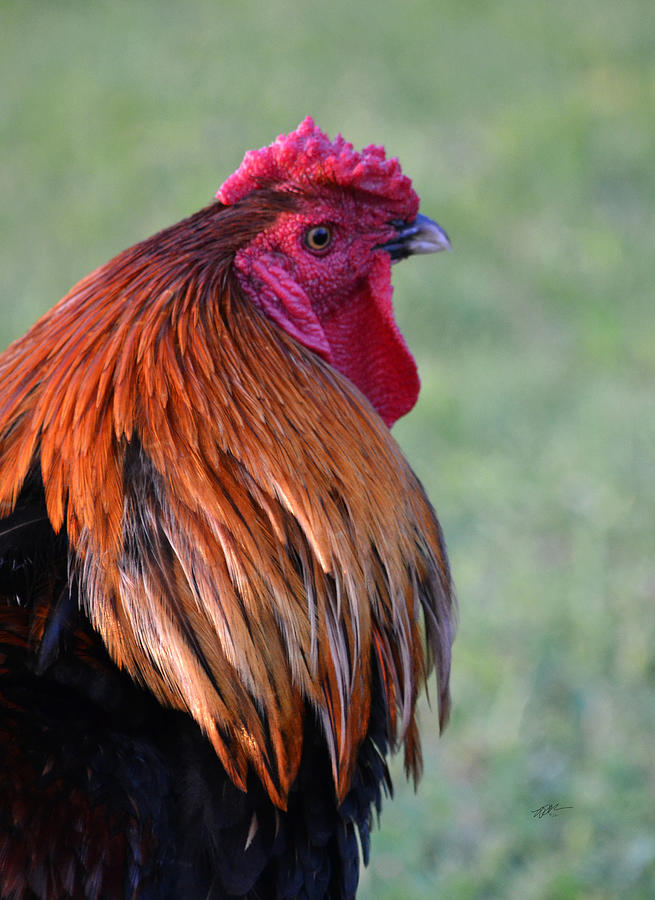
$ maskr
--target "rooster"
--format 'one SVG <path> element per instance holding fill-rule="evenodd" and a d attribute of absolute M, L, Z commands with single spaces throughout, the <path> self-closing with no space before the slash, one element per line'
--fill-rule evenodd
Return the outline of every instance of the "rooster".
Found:
<path fill-rule="evenodd" d="M 206 209 L 123 252 L 85 278 L 0 357 L 0 894 L 6 900 L 78 898 L 350 898 L 356 893 L 361 855 L 368 862 L 371 818 L 391 788 L 386 757 L 403 746 L 407 775 L 420 776 L 421 757 L 415 710 L 419 688 L 436 668 L 439 725 L 447 723 L 454 601 L 442 533 L 430 504 L 388 428 L 415 404 L 419 388 L 416 366 L 392 315 L 390 265 L 413 254 L 445 250 L 449 241 L 440 226 L 418 213 L 418 197 L 397 162 L 375 145 L 358 152 L 340 136 L 332 141 L 307 118 L 296 130 L 246 157 Z"/>

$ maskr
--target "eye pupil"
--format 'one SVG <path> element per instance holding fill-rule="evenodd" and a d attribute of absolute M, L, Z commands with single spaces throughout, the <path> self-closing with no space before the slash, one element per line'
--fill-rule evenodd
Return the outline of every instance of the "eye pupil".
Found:
<path fill-rule="evenodd" d="M 329 235 L 326 228 L 319 227 L 312 230 L 311 235 L 312 243 L 318 246 L 324 246 L 329 239 Z"/>
<path fill-rule="evenodd" d="M 305 236 L 305 242 L 308 248 L 315 251 L 321 251 L 327 249 L 332 239 L 332 230 L 327 226 L 320 226 L 310 227 Z"/>

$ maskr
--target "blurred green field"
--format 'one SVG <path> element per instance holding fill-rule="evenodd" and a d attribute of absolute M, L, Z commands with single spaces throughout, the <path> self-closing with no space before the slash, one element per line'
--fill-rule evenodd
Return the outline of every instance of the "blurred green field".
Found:
<path fill-rule="evenodd" d="M 432 713 L 424 709 L 426 771 L 417 796 L 396 771 L 396 799 L 386 805 L 360 895 L 366 900 L 644 898 L 655 897 L 655 629 L 652 612 L 655 589 L 655 315 L 653 311 L 655 196 L 655 4 L 650 0 L 447 2 L 228 2 L 3 0 L 0 10 L 0 346 L 18 335 L 78 279 L 127 245 L 203 206 L 249 147 L 260 147 L 310 114 L 330 135 L 340 131 L 357 145 L 383 142 L 413 178 L 425 211 L 451 234 L 455 253 L 413 260 L 394 269 L 398 316 L 419 363 L 424 387 L 418 407 L 395 431 L 438 508 L 449 544 L 460 601 L 460 626 L 454 654 L 454 715 L 444 738 L 437 742 Z M 530 811 L 555 801 L 573 808 L 536 820 Z"/>

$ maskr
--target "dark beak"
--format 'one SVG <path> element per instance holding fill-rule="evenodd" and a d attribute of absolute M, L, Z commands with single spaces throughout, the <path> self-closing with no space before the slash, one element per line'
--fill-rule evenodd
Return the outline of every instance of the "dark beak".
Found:
<path fill-rule="evenodd" d="M 450 241 L 445 231 L 434 221 L 423 215 L 419 214 L 413 222 L 409 224 L 403 221 L 392 222 L 397 231 L 396 236 L 386 243 L 378 246 L 390 253 L 392 263 L 416 254 L 423 254 L 442 251 L 451 249 Z"/>

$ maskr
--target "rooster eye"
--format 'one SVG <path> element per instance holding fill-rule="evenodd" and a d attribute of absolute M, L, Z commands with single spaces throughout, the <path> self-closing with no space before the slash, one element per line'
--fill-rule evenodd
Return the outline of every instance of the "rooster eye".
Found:
<path fill-rule="evenodd" d="M 326 251 L 330 245 L 332 240 L 332 230 L 329 226 L 323 225 L 312 227 L 306 232 L 304 237 L 305 245 L 311 250 L 316 253 L 320 253 Z"/>

